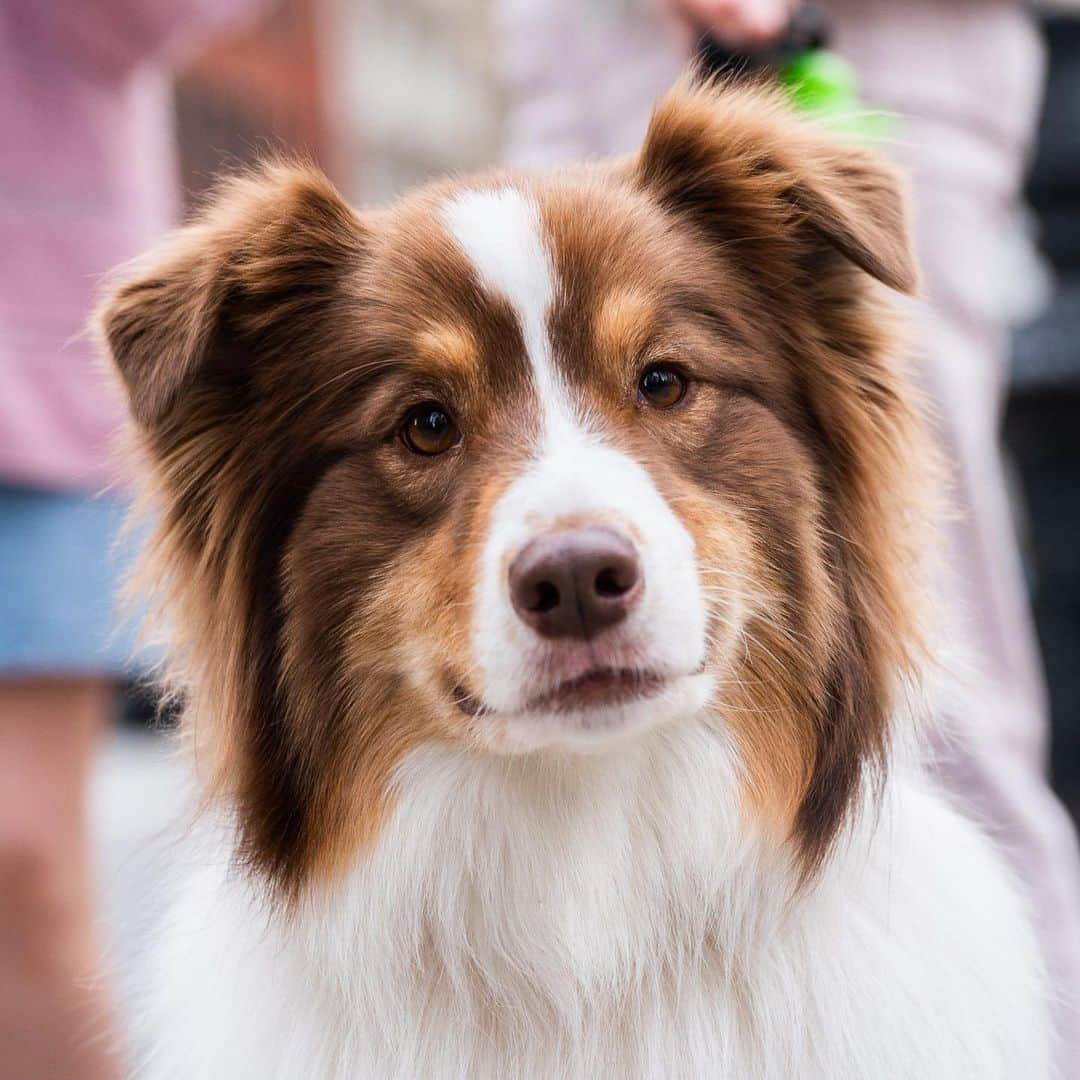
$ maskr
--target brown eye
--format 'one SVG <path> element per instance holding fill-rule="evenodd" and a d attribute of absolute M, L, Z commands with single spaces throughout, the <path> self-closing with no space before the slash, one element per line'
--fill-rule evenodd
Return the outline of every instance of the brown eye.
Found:
<path fill-rule="evenodd" d="M 682 399 L 686 390 L 686 380 L 681 374 L 672 368 L 664 366 L 654 366 L 647 369 L 642 376 L 639 385 L 640 393 L 646 402 L 657 408 L 670 408 Z"/>
<path fill-rule="evenodd" d="M 426 403 L 412 409 L 407 415 L 401 430 L 401 437 L 407 447 L 415 453 L 427 456 L 439 455 L 449 450 L 460 441 L 460 433 L 447 412 L 438 403 Z"/>

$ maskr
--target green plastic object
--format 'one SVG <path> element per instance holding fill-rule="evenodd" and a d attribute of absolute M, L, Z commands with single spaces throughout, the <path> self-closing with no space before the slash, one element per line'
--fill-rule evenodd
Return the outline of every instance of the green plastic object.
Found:
<path fill-rule="evenodd" d="M 859 99 L 856 74 L 852 65 L 838 55 L 826 49 L 814 49 L 797 53 L 779 73 L 779 80 L 795 106 L 832 128 L 870 142 L 887 139 L 894 134 L 894 120 L 890 115 L 870 108 Z"/>

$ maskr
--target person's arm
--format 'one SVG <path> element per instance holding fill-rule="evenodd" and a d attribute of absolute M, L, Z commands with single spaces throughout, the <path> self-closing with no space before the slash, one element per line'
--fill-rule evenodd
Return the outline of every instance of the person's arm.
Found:
<path fill-rule="evenodd" d="M 236 29 L 274 3 L 267 0 L 57 0 L 49 5 L 33 0 L 15 0 L 25 11 L 26 17 L 35 19 L 42 33 L 72 60 L 102 76 L 124 74 L 139 64 L 169 62 L 197 42 Z"/>
<path fill-rule="evenodd" d="M 588 116 L 591 102 L 589 65 L 582 54 L 586 28 L 583 22 L 583 9 L 573 0 L 546 0 L 545 4 L 531 0 L 498 0 L 494 8 L 501 49 L 500 70 L 505 93 L 506 137 L 502 159 L 517 167 L 530 167 L 583 159 L 599 151 L 590 141 L 591 131 Z"/>

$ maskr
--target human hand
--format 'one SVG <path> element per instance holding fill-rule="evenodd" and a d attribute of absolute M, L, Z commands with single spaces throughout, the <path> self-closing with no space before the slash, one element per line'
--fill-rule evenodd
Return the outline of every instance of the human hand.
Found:
<path fill-rule="evenodd" d="M 681 23 L 684 30 L 696 35 L 705 30 L 723 44 L 732 47 L 759 46 L 768 44 L 782 33 L 801 4 L 801 0 L 661 0 L 669 15 Z"/>

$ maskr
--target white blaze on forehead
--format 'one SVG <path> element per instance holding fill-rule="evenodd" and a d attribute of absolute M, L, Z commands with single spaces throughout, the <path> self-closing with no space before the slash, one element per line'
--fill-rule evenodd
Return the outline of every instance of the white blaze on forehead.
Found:
<path fill-rule="evenodd" d="M 503 187 L 494 189 L 465 191 L 443 206 L 443 218 L 448 230 L 474 267 L 483 287 L 506 298 L 514 310 L 520 325 L 537 392 L 544 406 L 549 432 L 556 415 L 569 413 L 565 392 L 554 367 L 547 327 L 547 317 L 555 291 L 554 272 L 544 238 L 538 207 L 534 200 L 515 187 Z"/>
<path fill-rule="evenodd" d="M 586 517 L 627 533 L 636 538 L 646 583 L 642 600 L 614 638 L 621 638 L 619 667 L 646 664 L 654 671 L 681 675 L 696 668 L 705 653 L 705 618 L 692 538 L 674 515 L 643 466 L 607 443 L 597 417 L 587 425 L 553 362 L 547 319 L 558 286 L 536 202 L 519 189 L 508 187 L 465 191 L 442 207 L 444 224 L 474 268 L 482 288 L 507 300 L 518 320 L 545 423 L 534 457 L 502 494 L 493 510 L 481 556 L 472 631 L 477 689 L 488 706 L 509 716 L 551 685 L 543 681 L 551 667 L 551 649 L 514 611 L 507 583 L 507 566 L 538 531 L 559 528 L 564 521 Z"/>

